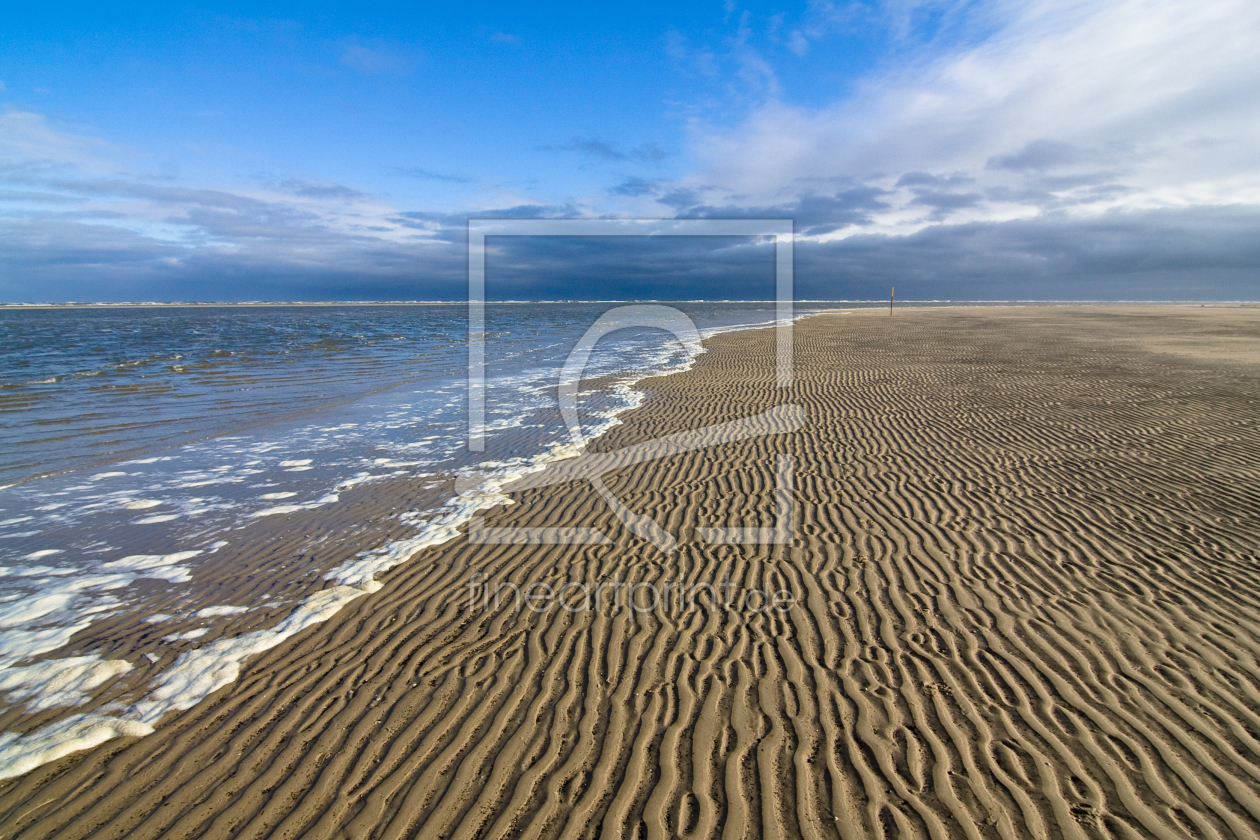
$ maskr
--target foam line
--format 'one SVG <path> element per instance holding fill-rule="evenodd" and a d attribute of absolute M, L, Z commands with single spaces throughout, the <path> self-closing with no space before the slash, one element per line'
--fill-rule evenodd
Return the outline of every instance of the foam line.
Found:
<path fill-rule="evenodd" d="M 374 582 L 372 586 L 361 588 L 346 586 L 331 587 L 306 598 L 295 611 L 276 627 L 227 639 L 220 639 L 203 647 L 181 654 L 174 665 L 155 680 L 155 689 L 143 700 L 137 703 L 124 714 L 122 718 L 154 725 L 169 711 L 189 708 L 216 690 L 238 680 L 241 665 L 248 657 L 264 652 L 305 629 L 326 620 L 351 601 L 380 588 L 381 584 Z"/>
<path fill-rule="evenodd" d="M 78 632 L 90 626 L 91 622 L 82 622 L 71 626 L 43 628 L 38 630 L 10 630 L 0 635 L 0 668 L 62 647 Z"/>
<path fill-rule="evenodd" d="M 205 618 L 237 614 L 248 611 L 249 607 L 239 606 L 218 605 L 200 609 L 192 615 L 197 618 Z"/>
<path fill-rule="evenodd" d="M 153 727 L 145 723 L 97 714 L 86 714 L 69 717 L 28 734 L 0 733 L 0 780 L 19 776 L 47 763 L 77 751 L 89 749 L 117 737 L 139 737 L 152 733 Z"/>
<path fill-rule="evenodd" d="M 28 711 L 41 711 L 61 706 L 78 705 L 86 700 L 89 693 L 117 676 L 132 670 L 132 665 L 124 660 L 101 660 L 98 654 L 39 662 L 23 667 L 0 670 L 0 691 L 7 692 L 10 700 L 25 700 Z"/>
<path fill-rule="evenodd" d="M 202 550 L 192 550 L 163 555 L 133 555 L 103 564 L 103 568 L 110 569 L 133 570 L 146 570 L 166 566 L 174 565 L 201 554 Z"/>

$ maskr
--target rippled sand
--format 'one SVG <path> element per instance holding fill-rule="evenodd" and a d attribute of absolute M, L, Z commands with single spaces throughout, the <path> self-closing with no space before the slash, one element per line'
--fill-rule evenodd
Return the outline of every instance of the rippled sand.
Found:
<path fill-rule="evenodd" d="M 472 545 L 463 538 L 425 552 L 384 576 L 384 588 L 249 663 L 240 680 L 139 739 L 118 739 L 0 784 L 0 834 L 7 837 L 784 837 L 1258 837 L 1260 832 L 1260 309 L 1235 307 L 1042 308 L 870 311 L 808 319 L 796 325 L 796 385 L 776 389 L 771 332 L 719 335 L 693 371 L 654 381 L 649 402 L 595 445 L 602 452 L 796 403 L 806 410 L 800 431 L 730 442 L 621 469 L 604 477 L 614 496 L 680 540 L 670 555 L 626 530 L 587 482 L 524 492 L 485 518 L 487 527 L 589 527 L 609 535 L 610 545 Z M 577 612 L 479 598 L 479 583 L 684 584 L 791 593 L 797 604 L 783 611 L 666 604 L 638 611 L 625 603 Z M 794 459 L 794 537 L 788 546 L 709 546 L 698 528 L 775 525 L 775 463 L 785 453 Z M 342 550 L 370 548 L 382 539 L 369 528 Z"/>

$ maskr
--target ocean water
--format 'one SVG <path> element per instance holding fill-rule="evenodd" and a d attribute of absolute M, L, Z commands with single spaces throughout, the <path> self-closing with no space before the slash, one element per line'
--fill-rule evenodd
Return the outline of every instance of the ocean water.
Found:
<path fill-rule="evenodd" d="M 327 588 L 308 598 L 273 628 L 188 648 L 197 631 L 173 638 L 184 650 L 152 683 L 145 699 L 131 706 L 66 717 L 33 733 L 0 733 L 0 778 L 118 735 L 145 733 L 170 709 L 186 708 L 235 677 L 244 659 L 327 617 L 348 602 L 379 587 L 373 577 L 425 547 L 452 538 L 471 513 L 496 502 L 498 484 L 573 450 L 574 442 L 556 413 L 556 388 L 564 361 L 588 327 L 615 304 L 599 303 L 489 304 L 486 313 L 486 451 L 468 451 L 467 309 L 464 305 L 140 307 L 0 310 L 0 705 L 24 704 L 26 710 L 72 709 L 94 690 L 133 666 L 94 655 L 48 658 L 78 632 L 135 608 L 134 583 L 148 578 L 185 588 L 188 604 L 199 605 L 197 565 L 234 540 L 239 527 L 264 517 L 335 505 L 355 485 L 399 477 L 474 476 L 475 491 L 436 500 L 432 511 L 418 511 L 414 534 L 329 571 Z M 597 437 L 642 398 L 633 385 L 643 377 L 685 369 L 696 352 L 659 330 L 634 328 L 601 339 L 586 368 L 586 378 L 600 382 L 579 395 L 584 436 Z M 686 313 L 703 334 L 774 323 L 773 303 L 669 303 Z M 251 607 L 204 605 L 195 613 L 208 619 Z M 839 308 L 835 303 L 797 304 L 798 316 Z"/>

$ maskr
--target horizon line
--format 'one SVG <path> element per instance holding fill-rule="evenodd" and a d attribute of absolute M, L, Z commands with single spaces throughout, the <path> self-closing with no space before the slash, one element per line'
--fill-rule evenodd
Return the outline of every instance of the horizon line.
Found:
<path fill-rule="evenodd" d="M 115 308 L 244 307 L 413 306 L 450 306 L 467 305 L 467 299 L 449 300 L 390 300 L 258 301 L 118 301 L 0 302 L 0 310 Z M 1091 305 L 1114 304 L 1149 305 L 1260 305 L 1260 300 L 1185 299 L 900 299 L 898 305 L 921 304 L 1004 304 Z M 661 303 L 712 303 L 729 304 L 752 303 L 776 303 L 775 299 L 727 299 L 705 298 L 672 299 L 652 298 L 600 299 L 545 299 L 520 299 L 486 300 L 486 304 L 528 304 Z M 823 303 L 885 305 L 889 299 L 796 299 L 796 304 L 816 304 Z"/>

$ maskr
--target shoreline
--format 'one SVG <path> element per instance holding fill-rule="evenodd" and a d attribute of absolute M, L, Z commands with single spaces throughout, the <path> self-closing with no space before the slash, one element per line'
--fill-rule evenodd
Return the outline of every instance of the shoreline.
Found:
<path fill-rule="evenodd" d="M 345 827 L 422 825 L 433 831 L 596 820 L 616 834 L 643 822 L 707 832 L 748 820 L 792 835 L 806 818 L 867 835 L 887 813 L 907 833 L 982 817 L 958 786 L 987 790 L 1007 826 L 1119 820 L 1130 827 L 1170 827 L 1133 769 L 1036 704 L 1047 695 L 1069 716 L 1121 737 L 1161 774 L 1170 766 L 1135 727 L 1156 725 L 1148 706 L 1189 690 L 1126 651 L 1158 647 L 1162 634 L 1238 679 L 1250 681 L 1176 625 L 1179 620 L 1241 656 L 1260 653 L 1253 611 L 1260 608 L 1260 583 L 1246 558 L 1255 527 L 1232 515 L 1230 485 L 1197 465 L 1255 479 L 1257 443 L 1245 425 L 1254 391 L 1256 318 L 1240 312 L 1241 345 L 1229 345 L 1184 310 L 1153 337 L 1140 312 L 997 311 L 984 306 L 972 312 L 924 308 L 892 325 L 857 311 L 836 331 L 821 317 L 798 321 L 798 382 L 788 393 L 765 387 L 774 373 L 765 327 L 720 335 L 690 370 L 654 379 L 645 401 L 592 445 L 597 453 L 741 416 L 786 396 L 805 405 L 812 422 L 805 431 L 733 443 L 610 472 L 607 488 L 631 508 L 688 537 L 676 555 L 662 555 L 625 530 L 594 493 L 577 486 L 522 491 L 486 515 L 488 525 L 592 527 L 610 536 L 610 546 L 472 545 L 464 533 L 379 573 L 381 588 L 247 663 L 240 680 L 137 740 L 115 741 L 0 786 L 0 812 L 17 816 L 16 836 L 91 836 L 90 826 L 209 829 L 231 807 L 246 807 L 240 826 L 300 826 L 314 837 Z M 682 617 L 630 608 L 574 615 L 498 609 L 476 620 L 458 609 L 473 571 L 517 585 L 604 581 L 720 583 L 723 575 L 762 590 L 782 583 L 801 598 L 786 614 L 732 614 L 705 604 Z M 773 525 L 766 458 L 780 447 L 796 457 L 797 537 L 790 546 L 704 546 L 695 529 L 714 524 Z M 1219 719 L 1242 715 L 1235 689 L 1195 671 L 1216 717 L 1185 718 L 1194 737 L 1219 744 Z M 1206 792 L 1188 797 L 1197 816 L 1235 831 L 1260 817 Z M 1013 792 L 1036 788 L 1033 757 L 1085 786 L 1032 805 Z M 1237 605 L 1213 603 L 1195 576 L 1214 575 L 1213 562 L 1233 571 Z M 1001 770 L 967 744 L 1001 740 L 1024 771 Z M 337 779 L 358 779 L 369 795 L 360 808 L 336 804 Z M 282 755 L 305 756 L 315 774 L 269 772 Z M 1116 525 L 1167 520 L 1174 511 L 1198 533 Z M 1117 669 L 1143 676 L 1112 690 L 1095 680 Z M 1141 558 L 1173 550 L 1192 573 Z M 1118 689 L 1129 718 L 1095 699 Z M 573 772 L 588 780 L 569 800 L 559 794 Z M 77 790 L 56 813 L 36 803 Z M 1217 766 L 1251 766 L 1212 747 Z M 176 809 L 150 825 L 160 795 Z M 1171 488 L 1158 482 L 1163 461 L 1178 475 Z M 1240 769 L 1228 781 L 1242 792 L 1252 784 Z M 300 748 L 289 738 L 323 720 Z M 1232 642 L 1211 627 L 1241 623 Z M 1173 748 L 1177 763 L 1197 762 L 1196 752 Z M 1182 405 L 1214 405 L 1185 421 Z M 1064 492 L 1081 468 L 1091 483 Z M 1157 386 L 1165 405 L 1150 402 L 1144 389 Z M 195 777 L 202 792 L 177 793 Z M 783 772 L 810 782 L 784 786 Z M 237 757 L 205 763 L 215 751 Z"/>
<path fill-rule="evenodd" d="M 425 510 L 417 531 L 356 555 L 321 573 L 322 579 L 336 584 L 307 594 L 288 614 L 274 615 L 263 626 L 230 639 L 221 635 L 227 628 L 211 628 L 211 642 L 180 652 L 173 666 L 145 676 L 145 688 L 126 691 L 129 701 L 112 700 L 102 707 L 97 697 L 117 695 L 113 677 L 124 675 L 136 668 L 128 659 L 101 659 L 95 654 L 43 659 L 7 675 L 19 698 L 30 698 L 35 713 L 47 710 L 33 687 L 38 680 L 63 680 L 62 673 L 69 673 L 81 697 L 75 707 L 87 706 L 89 711 L 38 715 L 41 724 L 30 730 L 22 722 L 33 715 L 16 714 L 19 732 L 0 731 L 0 781 L 26 774 L 45 764 L 120 737 L 149 735 L 164 716 L 190 708 L 207 696 L 237 680 L 243 663 L 336 614 L 350 602 L 379 590 L 378 576 L 409 562 L 416 554 L 465 535 L 460 529 L 481 512 L 513 501 L 498 488 L 569 458 L 623 422 L 620 418 L 641 406 L 645 395 L 635 387 L 643 382 L 686 372 L 705 351 L 703 347 L 680 366 L 652 372 L 607 377 L 609 390 L 624 392 L 626 404 L 610 413 L 600 414 L 602 421 L 578 443 L 555 444 L 517 463 L 494 463 L 491 472 L 481 472 L 471 490 L 457 491 L 438 506 Z M 777 321 L 709 328 L 704 337 L 776 328 Z M 449 475 L 427 474 L 412 477 L 408 483 L 428 485 L 454 479 L 456 489 L 468 474 L 466 468 Z M 85 647 L 74 639 L 91 630 L 86 624 L 56 648 L 33 656 Z M 796 314 L 794 322 L 820 314 L 837 314 L 831 311 Z M 272 527 L 283 530 L 286 523 L 281 517 L 273 517 Z M 173 570 L 187 579 L 189 571 L 178 566 Z M 190 556 L 206 553 L 205 549 L 184 553 Z M 141 652 L 127 651 L 132 659 Z M 100 469 L 100 464 L 81 469 Z"/>

